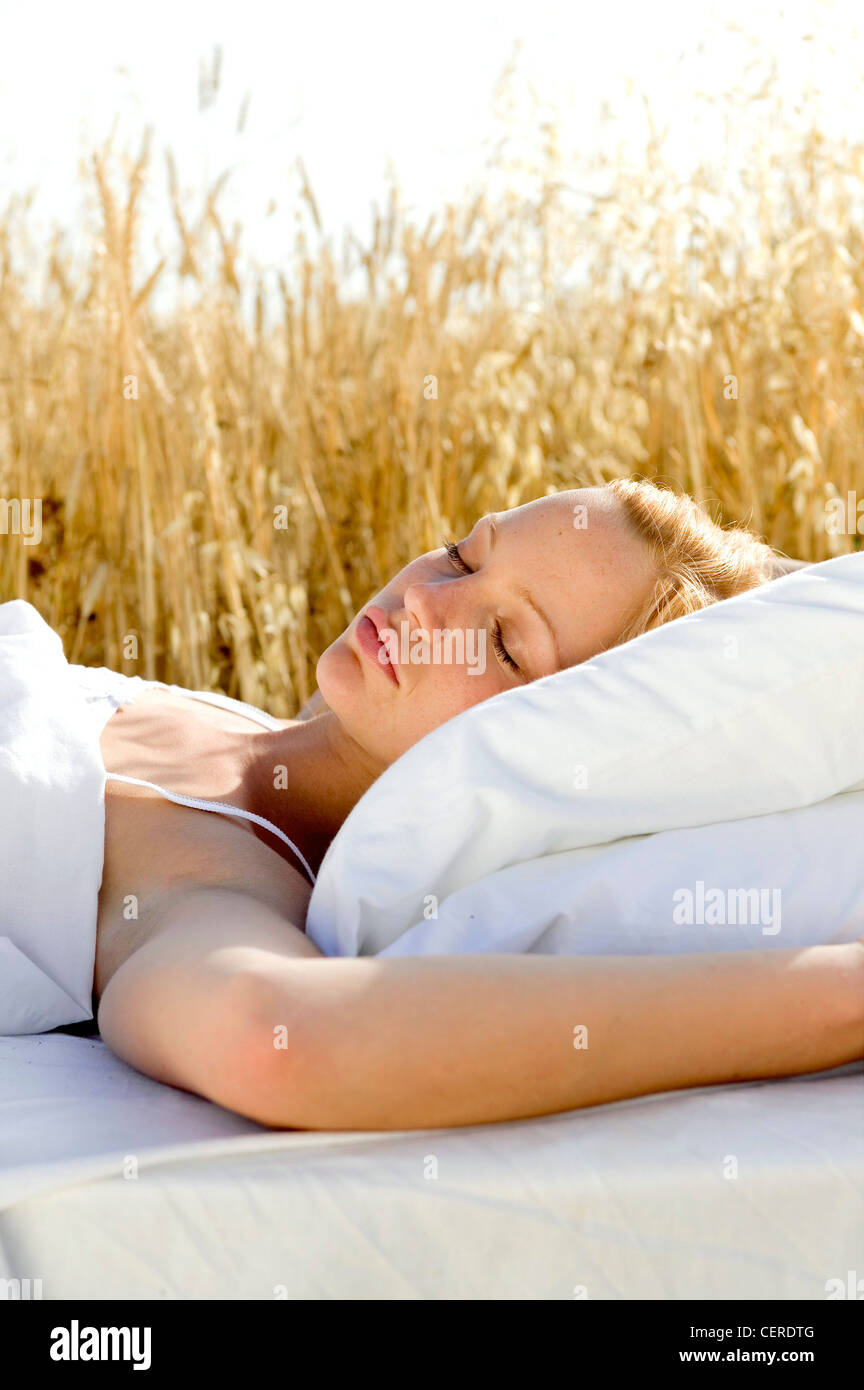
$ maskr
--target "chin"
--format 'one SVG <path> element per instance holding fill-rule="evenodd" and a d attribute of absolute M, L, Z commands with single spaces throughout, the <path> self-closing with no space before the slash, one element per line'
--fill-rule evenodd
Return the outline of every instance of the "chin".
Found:
<path fill-rule="evenodd" d="M 315 673 L 317 687 L 329 708 L 338 715 L 347 700 L 356 705 L 357 688 L 363 679 L 358 656 L 341 635 L 326 649 L 317 662 Z"/>

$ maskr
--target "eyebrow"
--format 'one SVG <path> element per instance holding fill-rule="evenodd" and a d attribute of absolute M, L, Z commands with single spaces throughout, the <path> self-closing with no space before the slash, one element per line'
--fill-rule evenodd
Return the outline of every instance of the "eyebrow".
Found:
<path fill-rule="evenodd" d="M 557 664 L 557 669 L 561 669 L 561 658 L 555 631 L 547 616 L 539 606 L 528 590 L 523 585 L 515 589 L 516 594 L 530 605 L 546 626 L 550 634 L 555 652 Z M 489 554 L 493 551 L 498 535 L 498 527 L 494 515 L 490 513 L 488 517 L 488 524 Z"/>

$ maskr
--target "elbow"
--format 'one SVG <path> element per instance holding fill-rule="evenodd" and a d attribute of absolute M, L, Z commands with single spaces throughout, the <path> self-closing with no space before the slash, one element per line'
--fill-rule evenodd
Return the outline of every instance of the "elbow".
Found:
<path fill-rule="evenodd" d="M 323 1129 L 328 1127 L 322 1102 L 325 1093 L 321 1050 L 302 1008 L 285 988 L 274 989 L 273 981 L 254 972 L 240 973 L 232 983 L 230 1000 L 226 1001 L 231 1017 L 207 1093 L 207 1098 L 266 1127 L 277 1129 Z"/>
<path fill-rule="evenodd" d="M 275 976 L 268 970 L 243 972 L 233 989 L 235 1045 L 219 1070 L 217 1089 L 208 1097 L 267 1128 L 327 1131 L 376 1131 L 422 1127 L 439 1122 L 439 1109 L 423 1091 L 410 1067 L 406 1076 L 379 1016 L 371 1014 L 362 993 L 345 988 L 352 961 L 341 974 L 331 962 L 293 961 Z M 342 988 L 333 988 L 337 976 Z"/>

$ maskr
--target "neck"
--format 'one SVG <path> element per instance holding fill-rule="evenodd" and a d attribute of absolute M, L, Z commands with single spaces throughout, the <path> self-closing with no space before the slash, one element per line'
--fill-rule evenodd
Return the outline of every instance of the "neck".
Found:
<path fill-rule="evenodd" d="M 383 769 L 345 731 L 335 714 L 329 711 L 311 720 L 296 723 L 254 737 L 253 758 L 246 776 L 247 791 L 246 804 L 258 814 L 273 822 L 297 845 L 317 875 L 326 850 L 353 807 Z M 266 843 L 276 846 L 275 837 L 266 835 Z"/>

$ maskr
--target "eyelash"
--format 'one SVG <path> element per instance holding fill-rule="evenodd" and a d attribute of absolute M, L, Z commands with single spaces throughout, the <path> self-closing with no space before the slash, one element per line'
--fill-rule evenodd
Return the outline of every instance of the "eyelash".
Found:
<path fill-rule="evenodd" d="M 493 647 L 499 659 L 508 665 L 516 672 L 520 671 L 518 664 L 507 651 L 504 645 L 500 623 L 496 620 L 492 632 Z M 473 572 L 463 559 L 456 544 L 443 539 L 442 543 L 451 562 L 457 569 L 466 574 L 472 574 Z"/>

